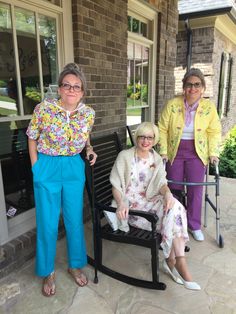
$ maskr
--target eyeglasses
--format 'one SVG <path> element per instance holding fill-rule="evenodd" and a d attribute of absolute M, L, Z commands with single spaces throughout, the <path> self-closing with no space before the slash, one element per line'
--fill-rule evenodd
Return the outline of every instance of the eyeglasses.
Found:
<path fill-rule="evenodd" d="M 198 89 L 202 87 L 202 86 L 201 82 L 192 83 L 188 82 L 185 84 L 185 88 L 190 88 L 190 89 L 194 87 L 196 89 Z"/>
<path fill-rule="evenodd" d="M 150 142 L 154 140 L 154 137 L 150 136 L 147 136 L 142 135 L 138 136 L 138 139 L 144 141 L 146 139 Z"/>
<path fill-rule="evenodd" d="M 81 91 L 82 90 L 81 86 L 77 85 L 75 85 L 73 86 L 68 83 L 63 83 L 59 86 L 61 87 L 65 90 L 69 90 L 68 91 L 72 89 L 73 91 L 77 93 Z"/>

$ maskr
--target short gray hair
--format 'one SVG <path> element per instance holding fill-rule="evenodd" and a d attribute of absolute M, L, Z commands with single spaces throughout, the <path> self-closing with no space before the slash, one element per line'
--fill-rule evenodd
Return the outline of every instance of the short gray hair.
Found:
<path fill-rule="evenodd" d="M 204 75 L 201 71 L 200 69 L 196 68 L 191 68 L 190 70 L 186 72 L 182 81 L 183 83 L 183 89 L 185 86 L 186 82 L 188 78 L 193 76 L 198 77 L 201 81 L 202 86 L 203 86 L 205 90 L 206 88 L 206 84 L 205 80 Z"/>
<path fill-rule="evenodd" d="M 85 76 L 83 72 L 79 66 L 78 64 L 74 63 L 69 63 L 65 65 L 65 66 L 61 72 L 58 79 L 58 86 L 60 87 L 65 76 L 70 74 L 74 75 L 81 80 L 82 86 L 81 86 L 83 93 L 84 91 L 84 96 L 86 95 L 87 91 L 87 85 Z"/>
<path fill-rule="evenodd" d="M 138 136 L 143 135 L 146 133 L 150 131 L 153 132 L 154 136 L 154 141 L 153 145 L 154 147 L 157 143 L 159 139 L 159 131 L 157 126 L 151 122 L 144 122 L 140 124 L 136 130 L 134 136 L 134 140 L 135 144 L 137 144 L 137 140 Z"/>

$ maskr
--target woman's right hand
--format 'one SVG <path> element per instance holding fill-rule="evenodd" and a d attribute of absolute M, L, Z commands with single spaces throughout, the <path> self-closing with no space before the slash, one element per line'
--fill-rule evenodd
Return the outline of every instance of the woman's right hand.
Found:
<path fill-rule="evenodd" d="M 38 160 L 39 159 L 34 159 L 36 160 L 32 160 L 31 163 L 31 167 L 33 167 Z"/>
<path fill-rule="evenodd" d="M 163 161 L 166 163 L 168 162 L 168 156 L 164 154 L 165 155 L 161 155 Z"/>
<path fill-rule="evenodd" d="M 117 217 L 121 220 L 127 219 L 128 217 L 129 209 L 127 205 L 123 202 L 121 202 L 118 206 L 116 212 Z"/>

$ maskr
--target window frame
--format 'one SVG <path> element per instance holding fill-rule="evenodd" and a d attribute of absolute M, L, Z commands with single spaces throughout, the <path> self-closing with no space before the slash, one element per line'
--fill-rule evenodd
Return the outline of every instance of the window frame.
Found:
<path fill-rule="evenodd" d="M 157 53 L 157 45 L 158 23 L 158 15 L 159 11 L 155 8 L 151 8 L 149 4 L 140 3 L 142 2 L 135 0 L 128 0 L 128 16 L 132 16 L 140 21 L 148 24 L 148 30 L 148 34 L 151 34 L 151 39 L 144 37 L 132 32 L 128 31 L 128 42 L 140 44 L 149 48 L 149 64 L 148 83 L 149 81 L 148 90 L 148 105 L 146 109 L 144 109 L 144 114 L 143 118 L 150 121 L 154 122 L 155 116 L 155 110 L 156 88 L 156 75 Z M 152 24 L 152 29 L 149 29 L 149 24 Z"/>
<path fill-rule="evenodd" d="M 63 65 L 74 60 L 73 47 L 72 9 L 71 0 L 61 0 L 60 6 L 41 0 L 0 0 L 1 3 L 9 5 L 11 8 L 12 16 L 14 16 L 14 7 L 20 8 L 33 11 L 37 19 L 39 13 L 56 19 L 57 39 L 57 54 L 59 71 L 62 69 Z M 0 162 L 0 246 L 35 227 L 35 208 L 30 209 L 27 211 L 9 219 L 7 219 L 6 212 L 5 198 L 3 186 L 3 182 L 1 164 L 1 159 Z M 20 75 L 19 61 L 17 47 L 15 23 L 14 19 L 12 19 L 13 38 L 15 55 L 16 71 L 18 89 L 21 93 L 20 83 L 19 81 Z M 24 114 L 12 117 L 4 117 L 0 118 L 0 123 L 5 122 L 29 120 L 31 119 L 32 115 L 22 115 Z M 40 55 L 39 33 L 37 28 L 36 31 L 38 57 Z M 42 68 L 39 61 L 40 77 L 42 81 Z M 23 103 L 19 104 L 21 109 L 20 113 L 23 113 Z M 40 84 L 42 92 L 43 85 L 41 80 Z M 22 94 L 21 96 L 21 103 L 22 101 Z"/>

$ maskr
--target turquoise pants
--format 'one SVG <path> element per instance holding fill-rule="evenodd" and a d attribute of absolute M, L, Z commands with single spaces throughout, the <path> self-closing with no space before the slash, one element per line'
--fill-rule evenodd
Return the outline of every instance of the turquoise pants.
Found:
<path fill-rule="evenodd" d="M 87 264 L 87 260 L 83 221 L 83 195 L 85 179 L 85 171 L 84 162 L 80 155 L 70 156 L 51 156 L 38 153 L 38 161 L 32 166 L 34 186 L 34 192 L 36 207 L 36 220 L 37 232 L 36 255 L 36 275 L 45 277 L 54 271 L 54 266 L 56 251 L 56 246 L 60 213 L 62 211 L 66 232 L 68 263 L 70 268 L 82 268 Z"/>

